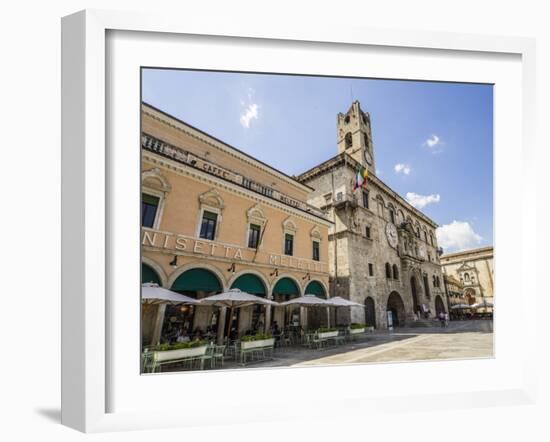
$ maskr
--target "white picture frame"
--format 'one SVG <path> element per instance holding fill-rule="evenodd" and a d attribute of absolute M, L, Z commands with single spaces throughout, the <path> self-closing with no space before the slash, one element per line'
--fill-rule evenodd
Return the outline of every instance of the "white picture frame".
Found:
<path fill-rule="evenodd" d="M 516 363 L 507 358 L 517 341 L 503 338 L 494 362 L 472 361 L 377 365 L 368 366 L 369 371 L 399 373 L 406 364 L 413 376 L 435 375 L 443 367 L 450 372 L 457 369 L 472 370 L 483 365 L 490 371 L 503 361 L 499 369 L 511 371 L 488 385 L 471 381 L 470 386 L 442 391 L 429 387 L 420 394 L 401 385 L 372 394 L 361 388 L 308 396 L 292 406 L 274 407 L 268 420 L 294 419 L 298 416 L 351 416 L 373 412 L 398 413 L 409 409 L 430 410 L 479 406 L 534 403 L 536 390 L 535 321 L 526 314 L 537 303 L 535 279 L 526 277 L 528 256 L 535 254 L 536 234 L 528 222 L 536 216 L 535 175 L 528 173 L 535 165 L 535 41 L 526 38 L 404 31 L 400 32 L 322 24 L 297 27 L 285 23 L 221 22 L 202 19 L 181 21 L 180 17 L 140 13 L 87 10 L 62 18 L 62 385 L 62 423 L 83 432 L 208 425 L 214 420 L 219 423 L 259 422 L 267 418 L 260 408 L 241 414 L 255 393 L 244 385 L 242 395 L 233 398 L 234 414 L 229 416 L 215 410 L 208 416 L 203 415 L 200 408 L 183 412 L 166 407 L 131 408 L 117 405 L 125 402 L 124 398 L 113 402 L 111 394 L 123 381 L 112 363 L 120 356 L 113 354 L 110 338 L 115 336 L 119 312 L 109 291 L 118 284 L 111 268 L 121 250 L 112 247 L 120 220 L 114 219 L 116 195 L 113 189 L 119 159 L 108 148 L 116 137 L 105 123 L 116 117 L 108 105 L 116 75 L 105 75 L 117 52 L 109 52 L 108 33 L 139 35 L 143 43 L 151 37 L 169 39 L 169 44 L 180 44 L 180 39 L 211 36 L 227 43 L 247 41 L 254 45 L 267 43 L 284 51 L 290 46 L 304 44 L 336 51 L 366 48 L 382 55 L 397 50 L 397 57 L 405 57 L 408 51 L 421 50 L 435 59 L 449 54 L 470 56 L 480 64 L 492 56 L 510 57 L 512 69 L 520 68 L 520 91 L 501 91 L 514 95 L 519 108 L 510 109 L 517 127 L 508 126 L 513 134 L 511 141 L 498 136 L 501 125 L 495 131 L 495 220 L 504 209 L 503 187 L 500 182 L 513 165 L 504 157 L 514 139 L 522 146 L 519 155 L 523 185 L 513 190 L 522 207 L 511 221 L 498 220 L 503 225 L 519 226 L 516 240 L 498 241 L 506 235 L 497 227 L 495 231 L 495 270 L 500 299 L 495 327 L 497 344 L 511 326 L 505 293 L 520 289 L 521 295 L 514 298 L 518 306 L 516 319 L 523 331 L 522 347 L 516 354 Z M 358 385 L 366 366 L 270 370 L 268 375 L 277 383 L 297 383 L 308 392 L 308 378 L 345 372 L 347 385 Z M 201 383 L 201 375 L 213 386 L 223 377 L 242 383 L 249 376 L 256 383 L 265 382 L 267 370 L 169 376 L 173 384 L 185 380 Z M 508 273 L 506 256 L 509 252 L 517 254 L 522 264 L 519 277 L 508 289 L 498 284 L 498 273 Z M 161 398 L 168 377 L 140 377 L 139 382 L 145 382 L 143 394 L 152 389 Z M 495 118 L 499 125 L 509 122 L 495 101 Z M 257 70 L 257 60 L 250 59 L 242 65 L 243 70 Z M 134 276 L 139 274 L 139 262 L 135 260 Z M 139 102 L 135 102 L 136 111 L 139 116 Z M 139 279 L 133 285 L 139 291 Z"/>

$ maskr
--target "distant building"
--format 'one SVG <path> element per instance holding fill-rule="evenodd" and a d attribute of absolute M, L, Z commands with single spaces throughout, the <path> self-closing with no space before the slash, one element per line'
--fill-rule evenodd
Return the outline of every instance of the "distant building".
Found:
<path fill-rule="evenodd" d="M 483 300 L 493 303 L 494 297 L 493 253 L 493 247 L 491 246 L 446 254 L 442 255 L 440 259 L 444 274 L 449 278 L 455 278 L 460 284 L 460 288 L 467 304 L 473 304 L 483 302 Z"/>
<path fill-rule="evenodd" d="M 440 312 L 447 311 L 437 240 L 435 235 L 436 223 L 423 213 L 415 208 L 376 176 L 374 148 L 370 115 L 362 110 L 359 102 L 355 101 L 346 113 L 337 115 L 337 155 L 298 176 L 299 181 L 315 189 L 309 196 L 308 202 L 324 211 L 333 224 L 329 231 L 329 263 L 331 295 L 339 295 L 364 305 L 365 309 L 351 308 L 351 320 L 385 328 L 390 320 L 394 326 L 402 326 L 412 322 L 416 316 L 433 317 Z M 368 170 L 368 178 L 364 186 L 355 189 L 357 172 L 362 168 Z M 338 314 L 343 321 L 350 313 L 341 308 Z"/>

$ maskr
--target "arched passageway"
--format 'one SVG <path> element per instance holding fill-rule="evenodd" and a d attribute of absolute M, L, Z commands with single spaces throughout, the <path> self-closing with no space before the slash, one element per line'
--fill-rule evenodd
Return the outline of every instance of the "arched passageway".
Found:
<path fill-rule="evenodd" d="M 387 306 L 387 311 L 391 313 L 392 324 L 395 327 L 404 326 L 406 319 L 405 307 L 402 299 L 398 292 L 393 291 L 390 295 L 388 299 Z"/>
<path fill-rule="evenodd" d="M 441 300 L 441 296 L 437 295 L 435 299 L 435 307 L 436 315 L 438 315 L 441 313 L 446 313 L 445 307 L 442 298 Z"/>
<path fill-rule="evenodd" d="M 316 329 L 328 326 L 328 314 L 327 307 L 311 307 L 307 308 L 305 312 L 307 316 L 306 325 L 308 329 Z M 309 282 L 305 289 L 305 295 L 314 295 L 320 298 L 325 299 L 327 298 L 325 290 L 322 284 L 318 281 L 313 280 Z"/>
<path fill-rule="evenodd" d="M 284 302 L 292 298 L 300 296 L 300 289 L 296 282 L 291 277 L 283 277 L 277 281 L 277 282 L 273 288 L 273 300 L 277 302 Z M 289 326 L 296 327 L 300 325 L 300 306 L 293 306 L 291 307 L 275 307 L 272 317 L 272 322 L 276 321 L 279 327 L 285 327 Z"/>
<path fill-rule="evenodd" d="M 413 308 L 413 312 L 421 316 L 422 312 L 421 313 L 420 305 L 418 301 L 418 286 L 416 280 L 416 279 L 413 275 L 410 280 L 411 290 Z"/>
<path fill-rule="evenodd" d="M 154 269 L 150 266 L 148 264 L 142 263 L 141 270 L 141 282 L 144 283 L 154 283 L 160 285 L 158 286 L 162 286 L 160 277 Z"/>
<path fill-rule="evenodd" d="M 365 299 L 364 303 L 365 307 L 365 323 L 370 326 L 372 326 L 376 328 L 376 322 L 375 303 L 373 298 L 369 296 Z"/>
<path fill-rule="evenodd" d="M 162 332 L 162 341 L 173 341 L 178 332 L 184 329 L 191 337 L 195 334 L 216 334 L 218 331 L 218 325 L 220 320 L 218 308 L 207 306 L 177 305 L 178 306 L 168 305 L 166 309 L 165 317 Z M 196 299 L 200 299 L 223 291 L 223 284 L 213 272 L 207 269 L 198 267 L 187 270 L 177 277 L 170 288 L 170 290 L 177 292 Z M 236 319 L 238 322 L 238 312 Z"/>
<path fill-rule="evenodd" d="M 247 307 L 240 311 L 237 315 L 241 314 L 245 317 L 240 319 L 247 321 L 240 328 L 250 329 L 251 332 L 264 332 L 266 320 L 268 314 L 266 305 L 256 304 L 251 306 Z M 256 296 L 265 297 L 267 296 L 267 289 L 264 283 L 259 276 L 251 273 L 246 273 L 239 276 L 231 285 L 231 289 L 237 288 L 244 292 L 256 295 Z M 229 311 L 228 309 L 226 320 L 229 320 Z"/>

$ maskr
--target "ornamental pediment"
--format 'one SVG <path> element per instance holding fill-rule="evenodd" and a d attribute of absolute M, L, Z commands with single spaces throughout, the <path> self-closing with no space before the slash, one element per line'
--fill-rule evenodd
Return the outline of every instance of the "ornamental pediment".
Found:
<path fill-rule="evenodd" d="M 260 205 L 258 204 L 253 205 L 255 206 L 250 207 L 247 211 L 247 218 L 249 223 L 254 222 L 264 225 L 266 221 L 266 217 Z"/>
<path fill-rule="evenodd" d="M 295 232 L 296 230 L 297 232 L 297 226 L 295 222 L 291 216 L 289 216 L 282 222 L 283 229 Z"/>
<path fill-rule="evenodd" d="M 202 194 L 198 196 L 202 207 L 203 205 L 220 209 L 220 210 L 224 208 L 224 203 L 223 199 L 219 193 L 216 189 L 213 188 Z"/>
<path fill-rule="evenodd" d="M 472 266 L 471 266 L 465 262 L 457 269 L 458 272 L 469 271 L 475 270 L 476 269 Z"/>

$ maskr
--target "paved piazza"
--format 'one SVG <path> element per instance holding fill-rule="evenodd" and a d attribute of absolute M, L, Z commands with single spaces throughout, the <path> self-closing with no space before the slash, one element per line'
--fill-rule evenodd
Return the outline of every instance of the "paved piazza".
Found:
<path fill-rule="evenodd" d="M 486 320 L 481 323 L 452 324 L 446 331 L 425 329 L 415 331 L 411 329 L 384 335 L 373 335 L 355 349 L 294 364 L 292 366 L 301 366 L 381 362 L 391 362 L 444 359 L 484 358 L 493 356 L 493 334 L 490 330 L 491 326 Z"/>
<path fill-rule="evenodd" d="M 223 369 L 263 368 L 276 367 L 298 367 L 328 365 L 337 365 L 357 363 L 374 363 L 481 358 L 488 358 L 493 357 L 493 325 L 491 320 L 452 321 L 446 329 L 438 326 L 430 327 L 401 328 L 393 331 L 383 330 L 368 334 L 363 338 L 355 342 L 339 346 L 320 349 L 312 349 L 300 347 L 277 348 L 271 361 L 249 363 L 244 367 L 234 361 L 226 360 Z M 175 366 L 162 371 L 179 371 Z"/>
<path fill-rule="evenodd" d="M 482 358 L 493 357 L 493 344 L 492 321 L 484 320 L 464 321 L 451 322 L 448 328 L 430 327 L 399 329 L 392 332 L 385 330 L 369 334 L 361 341 L 336 347 L 317 350 L 289 348 L 278 349 L 275 353 L 275 360 L 261 363 L 252 363 L 246 367 L 273 367 L 292 366 L 296 367 L 307 366 L 339 364 L 394 362 L 447 359 Z M 225 368 L 238 368 L 228 364 Z"/>

